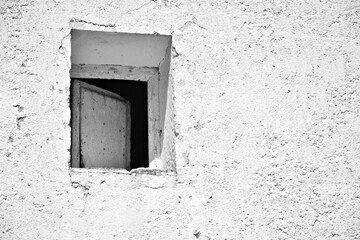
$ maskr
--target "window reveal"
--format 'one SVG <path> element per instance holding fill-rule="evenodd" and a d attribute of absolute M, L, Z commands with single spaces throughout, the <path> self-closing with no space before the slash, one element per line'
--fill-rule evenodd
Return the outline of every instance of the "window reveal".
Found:
<path fill-rule="evenodd" d="M 128 170 L 140 167 L 148 167 L 150 161 L 160 156 L 160 140 L 162 132 L 160 128 L 159 87 L 159 74 L 157 68 L 139 68 L 119 66 L 95 65 L 73 65 L 71 70 L 72 86 L 72 167 L 85 168 L 123 168 Z M 145 84 L 145 92 L 134 92 L 128 89 L 141 89 L 140 84 Z M 136 101 L 141 95 L 146 99 L 140 104 Z M 139 115 L 139 108 L 145 109 L 145 114 Z M 138 131 L 144 124 L 148 125 L 146 129 Z M 138 123 L 139 118 L 145 121 Z M 130 83 L 137 86 L 129 87 Z"/>

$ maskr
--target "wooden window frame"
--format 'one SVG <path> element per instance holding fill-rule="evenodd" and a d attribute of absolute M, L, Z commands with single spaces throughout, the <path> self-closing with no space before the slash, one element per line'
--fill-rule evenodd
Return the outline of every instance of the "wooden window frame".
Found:
<path fill-rule="evenodd" d="M 78 64 L 73 64 L 70 71 L 70 79 L 104 79 L 104 81 L 109 80 L 126 80 L 147 82 L 148 121 L 148 139 L 149 147 L 148 151 L 149 159 L 149 164 L 159 156 L 161 152 L 160 145 L 161 136 L 160 115 L 160 107 L 159 84 L 160 76 L 158 68 L 138 67 L 115 65 Z M 81 167 L 79 160 L 80 149 L 79 148 L 79 132 L 74 131 L 74 121 L 79 121 L 79 119 L 74 119 L 74 109 L 72 109 L 72 139 L 71 166 L 77 168 Z M 73 104 L 75 100 L 72 98 Z"/>

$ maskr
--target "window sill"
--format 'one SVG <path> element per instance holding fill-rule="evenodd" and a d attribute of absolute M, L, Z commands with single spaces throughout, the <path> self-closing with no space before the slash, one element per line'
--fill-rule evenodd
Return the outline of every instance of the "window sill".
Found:
<path fill-rule="evenodd" d="M 98 174 L 96 173 L 103 174 L 109 174 L 107 173 L 116 174 L 135 175 L 139 175 L 141 174 L 146 175 L 167 176 L 176 176 L 176 174 L 174 171 L 170 170 L 153 169 L 149 168 L 139 168 L 133 169 L 129 171 L 125 169 L 102 168 L 70 168 L 70 174 L 75 173 L 73 174 L 85 173 L 89 173 Z"/>
<path fill-rule="evenodd" d="M 117 169 L 89 168 L 90 169 L 82 168 L 69 168 L 70 177 L 71 185 L 75 188 L 81 187 L 88 190 L 95 188 L 104 187 L 108 187 L 122 189 L 133 189 L 142 187 L 147 188 L 155 189 L 166 188 L 170 188 L 175 187 L 177 180 L 177 176 L 175 172 L 170 170 L 166 170 L 143 168 L 139 168 L 128 171 L 125 169 Z"/>

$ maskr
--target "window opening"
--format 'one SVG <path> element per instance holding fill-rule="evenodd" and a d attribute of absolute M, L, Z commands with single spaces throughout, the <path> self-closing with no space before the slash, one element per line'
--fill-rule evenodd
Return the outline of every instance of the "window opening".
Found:
<path fill-rule="evenodd" d="M 81 81 L 88 84 L 111 92 L 118 95 L 130 102 L 130 164 L 129 168 L 132 169 L 142 167 L 149 167 L 148 148 L 148 117 L 147 110 L 148 112 L 147 100 L 147 82 L 123 80 L 90 79 L 81 79 Z M 72 87 L 75 80 L 73 78 L 72 83 Z M 88 167 L 84 165 L 81 165 L 81 167 Z M 97 126 L 101 128 L 103 126 Z"/>
<path fill-rule="evenodd" d="M 136 168 L 146 168 L 166 170 L 175 170 L 174 134 L 173 99 L 172 82 L 169 77 L 170 71 L 171 36 L 160 35 L 138 34 L 78 30 L 73 29 L 71 33 L 71 68 L 70 72 L 71 84 L 71 167 L 80 168 L 121 168 L 129 170 Z"/>

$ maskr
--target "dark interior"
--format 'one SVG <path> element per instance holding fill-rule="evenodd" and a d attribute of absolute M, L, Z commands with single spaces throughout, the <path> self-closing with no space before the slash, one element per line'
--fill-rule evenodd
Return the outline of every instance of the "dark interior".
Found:
<path fill-rule="evenodd" d="M 147 82 L 138 81 L 116 80 L 90 79 L 80 79 L 85 82 L 115 93 L 126 99 L 130 101 L 131 107 L 131 169 L 142 167 L 149 167 L 148 150 L 148 132 L 147 99 Z"/>

